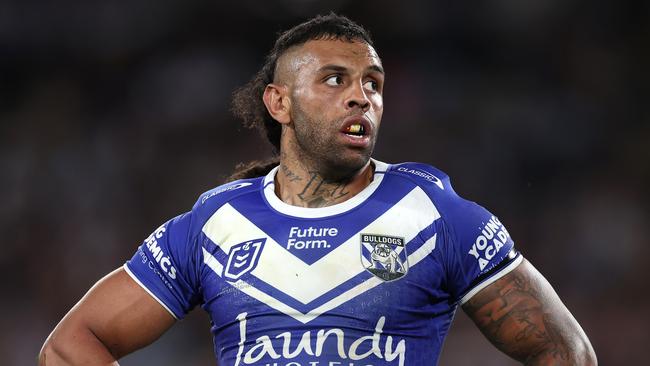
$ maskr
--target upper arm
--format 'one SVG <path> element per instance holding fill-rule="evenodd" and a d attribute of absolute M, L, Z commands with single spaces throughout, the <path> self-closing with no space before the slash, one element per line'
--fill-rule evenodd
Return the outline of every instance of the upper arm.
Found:
<path fill-rule="evenodd" d="M 575 319 L 561 301 L 549 283 L 530 263 L 524 260 L 518 267 L 486 287 L 473 296 L 463 305 L 463 309 L 490 341 L 501 350 L 510 356 L 527 364 L 539 364 L 570 365 L 589 365 L 596 364 L 595 353 L 586 335 Z"/>
<path fill-rule="evenodd" d="M 73 364 L 108 363 L 149 344 L 161 336 L 166 330 L 172 326 L 175 320 L 169 312 L 127 274 L 123 268 L 119 268 L 96 283 L 88 292 L 69 312 L 61 321 L 49 337 L 46 345 L 54 349 L 54 354 L 64 362 L 60 364 Z"/>

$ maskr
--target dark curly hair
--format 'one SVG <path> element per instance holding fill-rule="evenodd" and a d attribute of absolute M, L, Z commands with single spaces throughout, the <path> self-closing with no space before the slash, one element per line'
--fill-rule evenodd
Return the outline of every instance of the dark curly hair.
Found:
<path fill-rule="evenodd" d="M 277 61 L 286 51 L 295 46 L 301 45 L 311 40 L 320 40 L 325 39 L 353 41 L 360 40 L 374 47 L 370 34 L 361 26 L 346 17 L 338 15 L 332 12 L 326 15 L 319 15 L 284 32 L 280 33 L 273 47 L 266 57 L 265 62 L 262 67 L 248 83 L 234 92 L 231 109 L 234 115 L 242 120 L 243 125 L 248 128 L 255 128 L 271 143 L 277 156 L 280 150 L 281 125 L 273 119 L 266 109 L 262 99 L 265 88 L 274 80 Z M 279 162 L 279 158 L 275 156 L 270 159 L 238 165 L 229 180 L 246 178 L 264 175 Z"/>

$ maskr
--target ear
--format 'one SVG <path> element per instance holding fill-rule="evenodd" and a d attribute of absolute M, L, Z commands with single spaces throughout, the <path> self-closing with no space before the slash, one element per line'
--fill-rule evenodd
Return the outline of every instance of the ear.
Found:
<path fill-rule="evenodd" d="M 287 87 L 275 84 L 268 84 L 265 89 L 263 95 L 263 101 L 270 115 L 277 121 L 282 124 L 288 124 L 290 121 L 290 100 L 288 96 L 288 92 Z"/>

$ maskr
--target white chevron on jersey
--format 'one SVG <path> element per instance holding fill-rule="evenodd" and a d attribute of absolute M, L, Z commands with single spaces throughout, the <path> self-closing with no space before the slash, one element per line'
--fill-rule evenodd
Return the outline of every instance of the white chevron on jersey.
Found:
<path fill-rule="evenodd" d="M 222 277 L 223 269 L 223 265 L 215 258 L 204 248 L 202 248 L 203 255 L 204 259 L 204 263 L 210 268 L 220 277 Z"/>
<path fill-rule="evenodd" d="M 257 266 L 251 273 L 268 284 L 305 305 L 326 294 L 364 271 L 360 258 L 359 233 L 386 234 L 403 237 L 407 244 L 423 229 L 441 216 L 422 188 L 416 187 L 374 221 L 353 235 L 346 241 L 311 265 L 305 263 L 271 238 L 244 216 L 227 203 L 213 214 L 203 227 L 204 234 L 228 254 L 232 246 L 254 238 L 268 237 Z M 283 303 L 281 299 L 274 298 L 259 289 L 240 280 L 231 284 L 242 291 L 273 308 L 304 322 L 312 320 L 323 312 L 331 309 L 357 296 L 382 283 L 379 278 L 371 278 L 324 304 L 304 314 Z M 409 257 L 411 267 L 435 248 L 435 236 Z M 203 249 L 204 262 L 220 276 L 223 271 L 223 264 Z M 282 259 L 273 261 L 269 258 Z"/>
<path fill-rule="evenodd" d="M 367 280 L 318 307 L 306 313 L 303 313 L 273 297 L 259 290 L 242 280 L 234 282 L 228 281 L 228 283 L 241 291 L 274 309 L 279 311 L 305 324 L 316 318 L 320 315 L 326 312 L 383 283 L 383 281 L 376 277 L 372 277 Z M 435 249 L 437 234 L 435 234 L 412 254 L 407 258 L 412 267 L 419 262 Z M 211 254 L 204 250 L 204 260 L 206 263 L 217 260 Z M 214 270 L 216 268 L 210 267 Z"/>

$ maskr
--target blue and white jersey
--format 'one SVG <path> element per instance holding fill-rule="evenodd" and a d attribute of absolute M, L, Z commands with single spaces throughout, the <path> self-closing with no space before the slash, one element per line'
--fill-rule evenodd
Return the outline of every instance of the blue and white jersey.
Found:
<path fill-rule="evenodd" d="M 274 194 L 274 179 L 277 168 L 264 177 L 231 182 L 202 194 L 192 210 L 165 223 L 147 238 L 123 268 L 176 318 L 180 319 L 197 304 L 210 314 L 216 357 L 220 366 L 328 366 L 435 365 L 456 308 L 480 290 L 517 266 L 523 259 L 514 249 L 510 235 L 500 221 L 483 207 L 459 197 L 453 190 L 446 174 L 430 166 L 414 163 L 390 165 L 372 160 L 375 166 L 374 181 L 360 193 L 342 203 L 322 208 L 291 207 Z"/>

